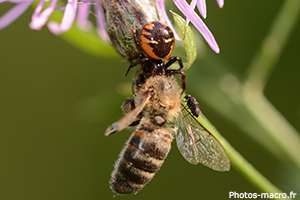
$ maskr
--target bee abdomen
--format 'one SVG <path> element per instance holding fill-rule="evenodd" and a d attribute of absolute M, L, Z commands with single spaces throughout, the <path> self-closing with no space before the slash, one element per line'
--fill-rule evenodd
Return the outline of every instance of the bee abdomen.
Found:
<path fill-rule="evenodd" d="M 171 146 L 172 138 L 171 134 L 164 129 L 154 130 L 150 129 L 146 129 L 142 126 L 139 130 L 137 130 L 128 143 L 128 144 L 117 162 L 110 182 L 112 190 L 118 193 L 124 194 L 133 193 L 137 192 L 139 190 L 152 179 L 155 174 L 161 167 L 169 151 Z"/>

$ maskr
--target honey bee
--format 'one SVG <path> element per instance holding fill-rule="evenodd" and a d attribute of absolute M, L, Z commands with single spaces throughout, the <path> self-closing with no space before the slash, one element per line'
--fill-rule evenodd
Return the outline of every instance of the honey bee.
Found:
<path fill-rule="evenodd" d="M 162 165 L 170 150 L 174 134 L 176 139 L 178 148 L 185 159 L 192 164 L 196 164 L 200 163 L 217 171 L 228 171 L 230 168 L 230 162 L 226 152 L 218 141 L 195 117 L 191 112 L 190 108 L 194 109 L 195 104 L 189 108 L 182 103 L 180 90 L 174 76 L 166 73 L 161 75 L 157 75 L 146 78 L 144 83 L 136 80 L 137 85 L 134 99 L 129 99 L 124 102 L 122 106 L 125 113 L 124 117 L 107 129 L 105 135 L 110 135 L 127 127 L 133 125 L 138 124 L 135 131 L 127 142 L 118 159 L 111 177 L 110 186 L 113 191 L 119 194 L 125 194 L 136 193 L 146 185 L 153 177 Z M 143 77 L 144 70 L 143 68 L 138 77 Z"/>
<path fill-rule="evenodd" d="M 138 124 L 135 131 L 122 151 L 113 171 L 110 186 L 113 191 L 120 194 L 124 194 L 135 193 L 139 190 L 152 179 L 158 169 L 160 168 L 169 152 L 173 138 L 172 133 L 172 129 L 166 126 L 166 123 L 179 115 L 180 111 L 181 102 L 179 89 L 173 76 L 155 76 L 147 79 L 145 83 L 139 88 L 135 94 L 134 103 L 134 109 L 130 111 L 120 120 L 107 129 L 105 135 L 109 135 L 117 131 L 119 131 L 131 125 L 134 121 L 138 120 Z"/>
<path fill-rule="evenodd" d="M 178 148 L 185 159 L 192 164 L 196 164 L 200 163 L 213 169 L 219 171 L 228 171 L 230 168 L 230 162 L 225 150 L 215 137 L 196 119 L 201 112 L 194 97 L 186 94 L 187 107 L 182 103 L 181 96 L 185 89 L 185 74 L 181 70 L 183 67 L 180 57 L 170 56 L 174 46 L 174 37 L 171 29 L 161 22 L 155 21 L 145 25 L 140 32 L 134 32 L 134 37 L 135 43 L 140 52 L 128 60 L 139 58 L 139 60 L 131 64 L 126 73 L 127 74 L 131 68 L 140 64 L 143 66 L 133 80 L 136 87 L 134 94 L 134 99 L 127 99 L 122 106 L 125 116 L 107 129 L 105 135 L 107 136 L 131 126 L 137 125 L 136 129 L 121 152 L 111 176 L 110 186 L 113 191 L 119 194 L 127 194 L 136 193 L 146 185 L 153 177 L 162 165 L 170 150 L 174 134 L 176 139 Z M 182 90 L 181 92 L 173 74 L 181 74 Z M 181 68 L 177 69 L 168 69 L 177 60 Z M 166 64 L 163 59 L 169 59 Z"/>

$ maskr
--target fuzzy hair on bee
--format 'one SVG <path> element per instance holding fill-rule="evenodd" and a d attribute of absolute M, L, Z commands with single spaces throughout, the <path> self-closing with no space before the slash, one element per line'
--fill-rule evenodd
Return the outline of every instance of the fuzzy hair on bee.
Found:
<path fill-rule="evenodd" d="M 151 21 L 147 23 L 141 22 L 140 19 L 145 20 L 150 18 L 138 18 L 145 15 L 137 15 L 138 9 L 132 3 L 141 5 L 139 1 L 135 0 L 120 1 L 112 0 L 105 0 L 106 4 L 106 11 L 108 7 L 111 12 L 107 16 L 107 22 L 112 22 L 107 27 L 107 31 L 110 36 L 114 47 L 118 53 L 124 57 L 127 57 L 130 64 L 125 75 L 134 67 L 141 65 L 133 80 L 135 86 L 134 99 L 127 99 L 122 106 L 125 116 L 116 122 L 107 129 L 105 135 L 107 136 L 131 126 L 137 125 L 129 140 L 127 141 L 116 162 L 110 180 L 110 188 L 117 194 L 135 194 L 151 181 L 155 174 L 161 167 L 170 150 L 173 137 L 173 133 L 176 140 L 178 149 L 182 155 L 189 163 L 194 164 L 200 163 L 214 170 L 221 171 L 228 171 L 230 168 L 230 162 L 225 150 L 215 137 L 196 119 L 201 113 L 195 98 L 189 95 L 186 96 L 187 103 L 187 107 L 182 103 L 181 96 L 185 90 L 185 75 L 183 71 L 183 64 L 180 57 L 171 55 L 175 43 L 173 31 L 165 24 L 159 20 Z M 181 92 L 174 76 L 175 74 L 181 75 Z M 134 18 L 133 22 L 127 15 L 123 15 L 122 10 L 128 9 L 127 14 L 136 13 L 130 16 Z M 124 18 L 133 28 L 128 30 L 128 26 L 121 25 Z M 179 69 L 171 69 L 170 66 L 176 62 L 179 64 Z M 127 3 L 131 3 L 131 7 L 126 7 Z M 117 5 L 125 7 L 113 7 Z M 119 29 L 119 25 L 124 26 Z M 144 2 L 149 0 L 141 0 Z"/>
<path fill-rule="evenodd" d="M 137 106 L 132 106 L 131 100 L 125 100 L 125 105 L 127 114 L 119 121 L 124 121 L 128 120 L 133 121 L 132 117 L 138 118 L 140 114 L 135 112 L 140 105 L 144 105 L 138 125 L 135 131 L 125 145 L 119 156 L 111 176 L 110 185 L 111 189 L 118 194 L 123 194 L 136 193 L 146 185 L 153 177 L 162 165 L 170 150 L 173 137 L 174 130 L 165 125 L 167 121 L 171 121 L 178 117 L 181 107 L 180 91 L 175 79 L 173 76 L 155 76 L 147 79 L 145 83 L 139 87 L 135 94 L 134 103 Z M 128 112 L 128 107 L 130 107 L 134 110 Z M 134 115 L 130 115 L 133 113 L 137 113 Z M 115 125 L 118 126 L 118 121 Z"/>
<path fill-rule="evenodd" d="M 136 81 L 139 85 L 136 86 L 137 90 L 133 98 L 124 102 L 126 109 L 126 115 L 112 126 L 114 127 L 108 129 L 106 135 L 119 131 L 129 126 L 134 122 L 138 124 L 135 130 L 121 152 L 111 175 L 110 186 L 113 192 L 117 194 L 135 194 L 143 188 L 151 180 L 162 165 L 171 148 L 171 144 L 173 139 L 173 134 L 176 137 L 177 147 L 185 159 L 190 163 L 194 165 L 200 163 L 216 171 L 228 171 L 230 168 L 230 161 L 224 149 L 217 139 L 200 123 L 182 102 L 179 88 L 175 79 L 172 75 L 158 75 L 147 78 L 144 82 Z M 188 94 L 187 98 L 193 101 L 189 107 L 194 111 L 193 106 L 197 106 L 197 101 Z M 176 121 L 173 124 L 166 123 Z"/>
<path fill-rule="evenodd" d="M 119 156 L 119 157 L 115 164 L 114 169 L 111 175 L 110 186 L 113 191 L 118 194 L 127 194 L 136 193 L 146 185 L 153 178 L 155 174 L 160 168 L 163 164 L 164 160 L 167 156 L 171 148 L 171 143 L 173 139 L 172 135 L 170 130 L 166 128 L 162 128 L 156 129 L 154 127 L 150 127 L 151 121 L 148 119 L 143 118 L 140 124 L 125 145 Z"/>
<path fill-rule="evenodd" d="M 144 117 L 149 119 L 153 118 L 158 115 L 162 117 L 168 121 L 170 121 L 177 117 L 180 111 L 181 106 L 181 102 L 179 88 L 174 77 L 172 76 L 155 76 L 147 79 L 140 89 L 140 91 L 136 93 L 135 98 L 135 105 L 139 105 L 142 100 L 145 99 L 145 96 L 150 87 L 153 89 L 151 97 L 149 103 L 145 107 L 143 111 Z"/>

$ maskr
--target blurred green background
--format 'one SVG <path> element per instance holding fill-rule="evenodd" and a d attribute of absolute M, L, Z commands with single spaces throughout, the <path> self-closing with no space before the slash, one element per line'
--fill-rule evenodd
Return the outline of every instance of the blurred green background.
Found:
<path fill-rule="evenodd" d="M 128 65 L 117 56 L 114 58 L 96 57 L 81 51 L 48 31 L 46 27 L 39 31 L 30 30 L 28 26 L 33 11 L 31 7 L 27 12 L 11 25 L 0 32 L 0 199 L 8 200 L 13 199 L 112 199 L 114 195 L 111 191 L 108 183 L 114 162 L 130 134 L 128 130 L 104 138 L 104 132 L 107 126 L 119 119 L 122 115 L 120 106 L 129 95 L 124 90 L 130 91 L 132 74 L 128 77 L 123 77 Z M 219 9 L 215 1 L 208 1 L 208 17 L 205 22 L 213 33 L 221 49 L 220 57 L 224 59 L 239 73 L 243 74 L 257 48 L 268 31 L 273 20 L 284 1 L 264 0 L 266 1 L 225 1 L 224 9 Z M 233 168 L 227 173 L 215 172 L 203 166 L 193 166 L 185 161 L 173 142 L 173 147 L 163 166 L 150 183 L 136 195 L 125 196 L 116 198 L 131 199 L 227 199 L 230 191 L 245 192 L 260 192 Z M 218 114 L 198 97 L 202 112 L 237 150 L 266 177 L 285 192 L 298 192 L 298 200 L 300 195 L 300 176 L 295 175 L 295 167 L 279 161 L 263 147 L 252 140 L 233 124 Z M 266 86 L 265 94 L 269 100 L 298 131 L 300 130 L 300 58 L 298 49 L 300 44 L 300 27 L 298 23 Z M 193 67 L 187 71 L 187 94 L 191 86 L 194 91 L 198 87 L 188 79 L 197 70 Z M 12 5 L 0 4 L 0 16 Z"/>

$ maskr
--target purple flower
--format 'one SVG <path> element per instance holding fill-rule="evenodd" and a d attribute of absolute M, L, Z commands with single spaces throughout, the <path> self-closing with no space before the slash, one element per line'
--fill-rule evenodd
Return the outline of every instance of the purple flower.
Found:
<path fill-rule="evenodd" d="M 12 23 L 14 21 L 21 15 L 25 12 L 34 0 L 28 0 L 30 1 L 22 0 L 12 0 L 7 2 L 17 3 L 18 4 L 9 11 L 3 15 L 0 19 L 0 30 L 6 27 Z M 6 0 L 0 0 L 0 3 L 6 2 Z"/>
<path fill-rule="evenodd" d="M 199 11 L 203 18 L 206 18 L 207 15 L 206 10 L 206 4 L 205 0 L 192 0 L 190 5 L 185 1 L 187 0 L 173 0 L 174 3 L 182 13 L 186 16 L 187 20 L 187 25 L 190 21 L 191 22 L 203 36 L 204 38 L 212 49 L 217 53 L 221 52 L 220 51 L 219 47 L 212 33 L 211 32 L 202 20 L 194 10 L 196 5 L 197 5 Z M 164 2 L 166 0 L 157 0 L 159 6 L 162 12 L 163 16 L 166 20 L 167 24 L 174 30 L 168 17 L 165 11 Z M 221 9 L 224 5 L 224 0 L 217 0 L 217 3 Z M 176 38 L 178 37 L 177 35 Z"/>
<path fill-rule="evenodd" d="M 88 19 L 91 7 L 93 4 L 97 22 L 97 28 L 99 35 L 106 39 L 106 34 L 104 30 L 104 13 L 100 5 L 99 1 L 95 0 L 85 0 L 79 3 L 78 0 L 68 0 L 66 6 L 62 7 L 56 7 L 57 0 L 50 0 L 49 6 L 45 8 L 44 3 L 49 0 L 40 0 L 38 5 L 35 10 L 32 16 L 31 21 L 29 24 L 30 29 L 39 30 L 48 22 L 47 26 L 52 33 L 56 34 L 60 34 L 69 30 L 73 24 L 77 13 L 77 22 L 78 27 L 84 30 L 89 30 L 92 26 L 91 22 Z M 15 3 L 17 4 L 14 7 L 2 16 L 0 18 L 0 30 L 1 30 L 8 26 L 26 11 L 28 7 L 32 4 L 34 0 L 0 0 L 0 3 L 6 2 Z M 53 12 L 59 10 L 64 10 L 64 14 L 61 23 L 59 23 L 52 21 L 48 21 L 50 16 Z"/>
<path fill-rule="evenodd" d="M 204 19 L 205 19 L 207 15 L 206 6 L 206 0 L 192 0 L 191 4 L 190 5 L 193 9 L 193 11 L 195 7 L 197 4 L 197 7 L 200 13 Z M 220 8 L 223 8 L 224 4 L 224 0 L 217 0 L 217 2 Z"/>
<path fill-rule="evenodd" d="M 29 26 L 31 29 L 40 30 L 48 22 L 47 26 L 52 33 L 56 34 L 60 34 L 69 30 L 73 24 L 76 18 L 76 25 L 83 30 L 89 30 L 93 27 L 92 23 L 88 20 L 92 5 L 94 7 L 93 11 L 96 19 L 98 33 L 103 39 L 107 40 L 107 35 L 105 31 L 105 21 L 104 12 L 101 3 L 105 0 L 85 0 L 78 2 L 78 0 L 69 0 L 64 7 L 56 7 L 57 1 L 59 0 L 39 0 L 39 3 L 32 16 Z M 191 22 L 199 31 L 212 49 L 218 54 L 220 50 L 214 37 L 202 20 L 194 10 L 196 6 L 204 19 L 207 15 L 206 10 L 206 4 L 205 0 L 192 0 L 190 5 L 184 0 L 172 0 L 178 8 L 187 18 L 187 23 Z M 2 16 L 0 18 L 0 30 L 1 30 L 8 26 L 26 11 L 28 7 L 32 4 L 34 0 L 0 0 L 0 3 L 6 2 L 15 3 L 16 5 L 10 10 Z M 57 10 L 64 10 L 64 14 L 61 23 L 54 22 L 49 20 L 50 15 Z M 159 6 L 163 16 L 170 27 L 174 30 L 174 29 L 166 13 L 166 10 L 164 4 L 164 0 L 156 0 Z M 222 8 L 224 4 L 224 0 L 217 0 L 219 7 Z M 45 7 L 44 4 L 46 1 L 50 1 L 49 6 Z M 175 32 L 175 37 L 180 40 L 176 33 Z"/>

